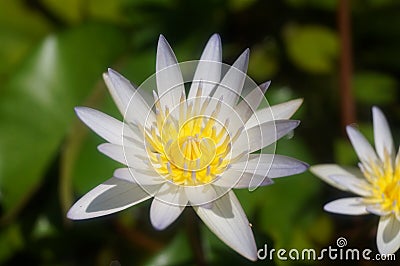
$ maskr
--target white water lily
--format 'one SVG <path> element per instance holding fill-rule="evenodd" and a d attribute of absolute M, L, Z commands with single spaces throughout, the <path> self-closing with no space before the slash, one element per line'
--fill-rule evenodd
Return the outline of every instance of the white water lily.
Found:
<path fill-rule="evenodd" d="M 391 133 L 386 118 L 379 108 L 372 107 L 375 149 L 373 148 L 361 133 L 353 126 L 347 126 L 347 133 L 358 157 L 360 161 L 358 169 L 343 168 L 337 165 L 328 164 L 312 166 L 309 170 L 328 183 L 342 190 L 351 192 L 357 195 L 356 197 L 345 198 L 332 201 L 324 206 L 324 209 L 329 212 L 342 214 L 353 215 L 374 214 L 380 216 L 376 239 L 378 249 L 381 254 L 391 254 L 396 252 L 400 246 L 400 152 L 396 154 Z"/>
<path fill-rule="evenodd" d="M 155 77 L 146 83 L 158 92 L 153 91 L 154 102 L 148 103 L 143 89 L 146 85 L 137 88 L 121 75 L 110 69 L 104 75 L 105 82 L 117 106 L 124 117 L 123 123 L 103 113 L 87 107 L 76 107 L 76 114 L 89 127 L 108 142 L 100 145 L 98 149 L 104 154 L 129 167 L 116 170 L 111 178 L 93 189 L 81 198 L 72 206 L 67 215 L 71 219 L 86 219 L 110 214 L 127 208 L 153 197 L 150 212 L 151 224 L 160 231 L 175 221 L 187 205 L 191 205 L 204 223 L 225 243 L 240 254 L 251 260 L 257 260 L 257 250 L 253 234 L 246 216 L 232 188 L 252 188 L 272 184 L 271 179 L 303 172 L 308 168 L 307 164 L 289 157 L 271 154 L 252 153 L 271 145 L 298 126 L 299 121 L 289 119 L 302 103 L 301 98 L 270 107 L 258 109 L 270 82 L 255 86 L 246 96 L 240 97 L 249 80 L 246 75 L 249 51 L 245 50 L 231 67 L 224 73 L 221 61 L 222 53 L 220 37 L 215 33 L 208 42 L 199 61 L 195 63 L 194 74 L 190 76 L 191 87 L 186 97 L 184 72 L 194 64 L 187 65 L 179 64 L 172 50 L 164 37 L 160 36 L 158 44 Z"/>

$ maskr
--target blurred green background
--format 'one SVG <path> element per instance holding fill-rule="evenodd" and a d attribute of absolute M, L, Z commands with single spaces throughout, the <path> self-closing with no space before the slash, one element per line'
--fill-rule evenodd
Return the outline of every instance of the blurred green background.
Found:
<path fill-rule="evenodd" d="M 116 69 L 138 85 L 154 72 L 157 39 L 160 33 L 166 36 L 180 61 L 198 59 L 207 40 L 215 31 L 222 36 L 224 62 L 231 63 L 247 47 L 251 48 L 249 74 L 257 83 L 272 79 L 272 84 L 266 95 L 271 104 L 301 97 L 305 102 L 294 117 L 303 121 L 292 137 L 278 141 L 277 152 L 298 158 L 311 164 L 333 162 L 354 166 L 357 160 L 345 135 L 341 119 L 341 99 L 339 95 L 340 41 L 337 23 L 338 4 L 336 0 L 289 0 L 279 1 L 247 0 L 212 0 L 196 1 L 174 0 L 65 0 L 0 0 L 0 265 L 62 265 L 195 265 L 197 248 L 201 245 L 207 265 L 253 264 L 228 248 L 194 217 L 190 208 L 167 230 L 160 232 L 153 230 L 149 221 L 149 201 L 115 215 L 84 221 L 73 222 L 66 219 L 66 212 L 77 198 L 111 176 L 118 164 L 99 153 L 95 147 L 103 141 L 84 126 L 75 116 L 73 106 L 89 106 L 121 118 L 109 95 L 101 78 L 102 73 L 109 67 Z M 347 238 L 349 247 L 370 248 L 376 251 L 375 235 L 378 218 L 374 216 L 355 217 L 326 214 L 322 208 L 324 203 L 347 194 L 329 187 L 308 173 L 277 180 L 274 185 L 251 192 L 247 190 L 236 191 L 252 225 L 259 249 L 267 244 L 269 248 L 323 248 L 335 244 L 339 235 Z M 353 0 L 351 4 L 351 21 L 353 52 L 352 92 L 358 125 L 371 140 L 372 134 L 370 109 L 374 105 L 380 106 L 389 118 L 395 139 L 399 140 L 400 119 L 399 90 L 400 64 L 400 2 L 395 0 Z M 305 261 L 277 261 L 257 261 L 261 265 L 315 264 L 321 262 Z M 359 265 L 373 265 L 364 261 Z"/>

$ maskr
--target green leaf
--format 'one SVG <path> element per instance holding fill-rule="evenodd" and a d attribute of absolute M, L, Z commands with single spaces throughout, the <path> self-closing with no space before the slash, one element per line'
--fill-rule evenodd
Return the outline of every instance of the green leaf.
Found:
<path fill-rule="evenodd" d="M 0 99 L 0 162 L 0 178 L 1 203 L 6 216 L 16 212 L 40 183 L 48 165 L 54 157 L 63 138 L 67 131 L 74 116 L 73 107 L 80 104 L 94 86 L 107 66 L 118 56 L 125 45 L 125 40 L 121 32 L 112 27 L 95 24 L 88 24 L 71 30 L 61 34 L 47 37 L 32 53 L 3 90 Z"/>
<path fill-rule="evenodd" d="M 13 1 L 0 1 L 0 56 L 1 60 L 0 69 L 0 82 L 2 82 L 3 76 L 5 80 L 8 74 L 10 74 L 29 51 L 33 44 L 40 40 L 50 29 L 50 27 L 44 19 L 33 12 L 30 12 L 26 4 L 25 6 L 23 2 L 24 1 L 17 0 Z"/>
<path fill-rule="evenodd" d="M 22 232 L 20 226 L 17 224 L 13 224 L 3 228 L 0 232 L 0 263 L 4 262 L 5 261 L 24 246 L 24 242 Z"/>
<path fill-rule="evenodd" d="M 106 0 L 89 0 L 87 5 L 89 10 L 90 14 L 93 18 L 100 19 L 112 22 L 126 22 L 128 18 L 127 19 L 126 14 L 124 11 L 124 5 L 128 5 L 126 0 L 116 0 L 112 1 Z"/>
<path fill-rule="evenodd" d="M 84 9 L 86 4 L 85 1 L 79 0 L 58 1 L 56 0 L 42 0 L 43 4 L 53 13 L 58 17 L 62 18 L 65 21 L 72 24 L 75 23 L 79 22 L 82 18 L 84 14 Z"/>
<path fill-rule="evenodd" d="M 144 265 L 149 266 L 154 265 L 161 266 L 166 265 L 164 266 L 171 265 L 187 265 L 187 262 L 191 260 L 192 256 L 192 251 L 190 248 L 189 240 L 184 232 L 179 232 L 173 239 L 164 249 L 147 261 Z"/>
<path fill-rule="evenodd" d="M 249 62 L 249 68 L 248 72 L 249 76 L 259 82 L 263 82 L 270 79 L 277 72 L 279 67 L 277 58 L 276 53 L 277 55 L 277 48 L 275 42 L 270 41 L 256 46 L 251 49 L 251 58 Z"/>
<path fill-rule="evenodd" d="M 363 72 L 355 73 L 353 80 L 353 88 L 355 95 L 356 99 L 361 103 L 368 105 L 381 105 L 390 103 L 394 102 L 397 98 L 397 82 L 395 78 L 387 74 L 376 72 L 368 71 Z"/>
<path fill-rule="evenodd" d="M 335 61 L 339 53 L 338 38 L 335 32 L 326 27 L 317 25 L 300 26 L 294 25 L 288 25 L 284 31 L 284 39 L 287 51 L 289 57 L 296 66 L 305 71 L 318 74 L 330 73 L 335 68 Z"/>

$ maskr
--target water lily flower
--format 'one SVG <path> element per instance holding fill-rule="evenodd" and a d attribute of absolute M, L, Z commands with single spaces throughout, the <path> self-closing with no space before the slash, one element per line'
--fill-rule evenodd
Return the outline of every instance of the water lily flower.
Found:
<path fill-rule="evenodd" d="M 337 165 L 330 164 L 311 166 L 310 171 L 331 185 L 342 190 L 352 192 L 358 196 L 335 200 L 325 205 L 324 209 L 329 212 L 342 214 L 353 215 L 374 214 L 380 216 L 377 232 L 377 236 L 376 240 L 378 249 L 381 254 L 391 254 L 396 252 L 400 246 L 400 153 L 396 153 L 394 146 L 392 137 L 388 123 L 384 115 L 378 107 L 372 107 L 375 149 L 373 148 L 362 134 L 353 126 L 347 126 L 347 133 L 359 159 L 359 169 L 343 168 Z"/>
<path fill-rule="evenodd" d="M 254 86 L 246 96 L 241 96 L 250 80 L 246 75 L 250 50 L 245 50 L 233 64 L 224 71 L 224 66 L 221 62 L 222 54 L 220 35 L 214 34 L 208 42 L 199 60 L 180 65 L 166 39 L 161 35 L 158 42 L 155 75 L 138 88 L 111 68 L 103 77 L 112 97 L 124 118 L 123 122 L 88 107 L 79 107 L 75 109 L 78 117 L 90 128 L 108 142 L 98 146 L 100 152 L 128 167 L 116 169 L 112 177 L 90 191 L 76 202 L 68 212 L 67 217 L 76 220 L 97 217 L 117 212 L 151 198 L 150 219 L 154 228 L 161 230 L 173 223 L 187 206 L 192 206 L 199 217 L 219 238 L 238 253 L 251 260 L 257 260 L 257 249 L 249 222 L 232 188 L 254 188 L 271 184 L 273 178 L 296 174 L 305 171 L 309 165 L 295 159 L 281 155 L 253 153 L 271 145 L 298 126 L 299 121 L 289 119 L 302 103 L 301 98 L 270 107 L 259 108 L 270 82 Z M 152 99 L 146 93 L 146 86 L 154 89 Z M 187 80 L 185 73 L 192 68 L 194 73 Z M 186 95 L 185 82 L 191 84 L 190 89 Z"/>

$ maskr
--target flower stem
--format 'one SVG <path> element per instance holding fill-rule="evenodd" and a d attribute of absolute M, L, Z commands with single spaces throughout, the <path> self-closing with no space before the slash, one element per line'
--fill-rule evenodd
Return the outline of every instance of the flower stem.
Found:
<path fill-rule="evenodd" d="M 353 64 L 352 60 L 351 39 L 350 12 L 349 0 L 340 0 L 338 8 L 338 25 L 340 37 L 340 74 L 340 90 L 341 118 L 342 128 L 344 129 L 346 125 L 356 122 L 355 109 L 355 104 L 354 99 L 352 93 L 352 72 Z"/>

